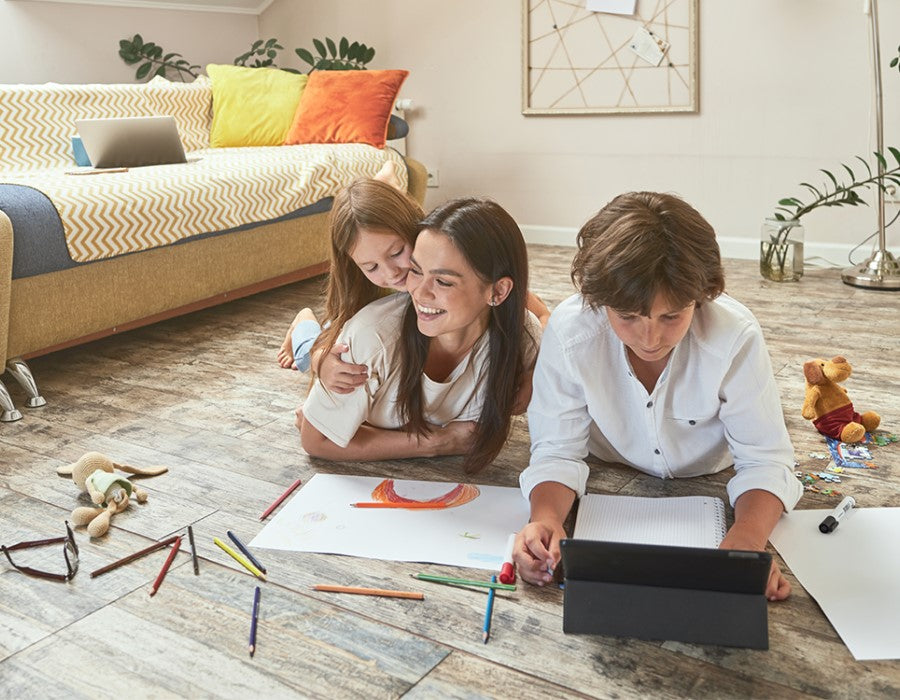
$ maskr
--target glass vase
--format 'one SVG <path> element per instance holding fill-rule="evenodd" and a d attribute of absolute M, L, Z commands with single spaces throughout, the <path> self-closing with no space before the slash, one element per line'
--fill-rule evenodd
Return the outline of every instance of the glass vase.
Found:
<path fill-rule="evenodd" d="M 803 276 L 804 244 L 804 227 L 796 220 L 784 220 L 766 219 L 761 230 L 760 257 L 760 274 L 766 279 L 779 282 L 797 281 Z"/>

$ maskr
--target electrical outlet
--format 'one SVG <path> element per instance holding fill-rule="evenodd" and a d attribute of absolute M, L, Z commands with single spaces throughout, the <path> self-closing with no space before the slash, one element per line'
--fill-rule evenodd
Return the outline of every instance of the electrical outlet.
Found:
<path fill-rule="evenodd" d="M 427 167 L 427 187 L 431 188 L 435 188 L 439 187 L 439 170 L 436 168 Z"/>

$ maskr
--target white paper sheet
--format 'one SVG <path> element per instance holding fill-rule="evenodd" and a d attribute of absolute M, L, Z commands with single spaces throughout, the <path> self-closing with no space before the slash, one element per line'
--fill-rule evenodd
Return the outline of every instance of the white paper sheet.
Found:
<path fill-rule="evenodd" d="M 611 13 L 611 14 L 634 15 L 636 8 L 637 0 L 586 0 L 585 7 L 588 11 Z"/>
<path fill-rule="evenodd" d="M 819 533 L 818 526 L 831 510 L 800 510 L 783 515 L 769 539 L 799 581 L 820 606 L 856 660 L 900 659 L 900 532 L 900 508 L 859 508 L 852 510 L 841 519 L 838 528 L 829 534 Z"/>
<path fill-rule="evenodd" d="M 510 533 L 518 531 L 528 522 L 529 506 L 518 488 L 478 486 L 479 494 L 474 500 L 459 506 L 436 510 L 372 509 L 352 508 L 350 503 L 372 501 L 372 491 L 384 480 L 380 478 L 318 474 L 301 488 L 250 543 L 252 547 L 308 552 L 330 553 L 389 560 L 426 562 L 489 570 L 499 570 Z M 439 497 L 456 487 L 457 483 L 394 480 L 395 491 L 400 496 L 416 500 L 428 500 Z"/>

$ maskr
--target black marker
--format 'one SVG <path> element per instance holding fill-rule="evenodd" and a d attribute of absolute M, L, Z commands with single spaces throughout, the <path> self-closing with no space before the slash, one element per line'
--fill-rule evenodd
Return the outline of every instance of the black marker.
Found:
<path fill-rule="evenodd" d="M 843 516 L 855 506 L 855 501 L 853 497 L 847 495 L 840 503 L 831 514 L 826 517 L 819 526 L 820 533 L 828 534 L 835 530 Z"/>

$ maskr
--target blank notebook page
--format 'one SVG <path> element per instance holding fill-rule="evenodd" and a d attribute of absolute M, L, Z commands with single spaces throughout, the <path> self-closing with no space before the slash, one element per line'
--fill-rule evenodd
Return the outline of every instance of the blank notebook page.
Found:
<path fill-rule="evenodd" d="M 592 494 L 581 497 L 573 538 L 582 539 L 661 545 L 717 548 L 726 534 L 724 502 L 720 498 L 699 496 L 689 497 L 655 498 Z"/>

